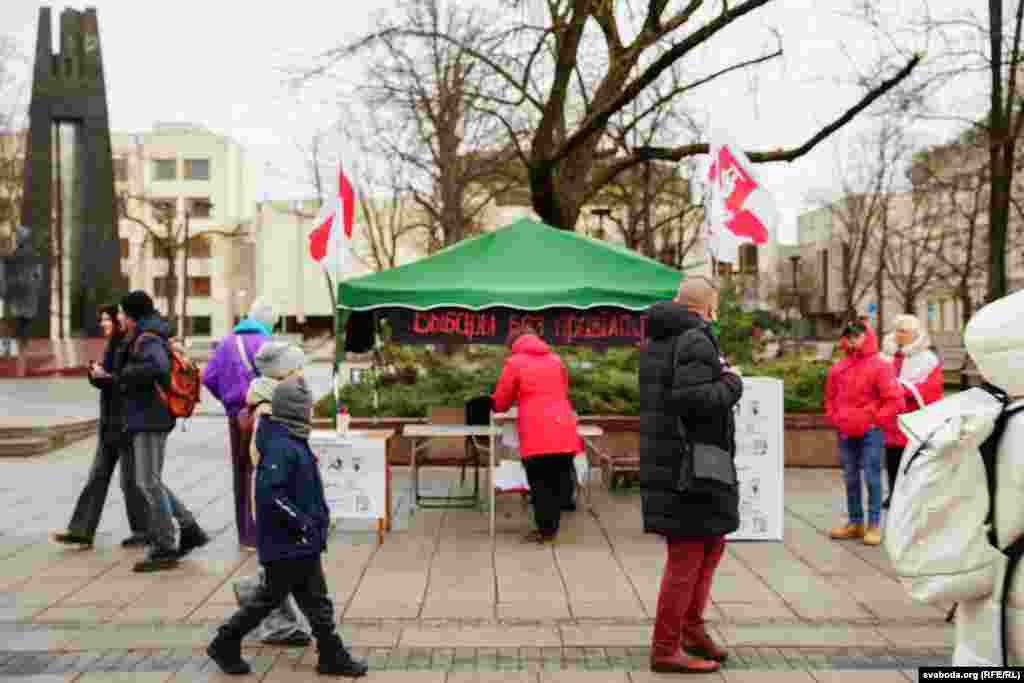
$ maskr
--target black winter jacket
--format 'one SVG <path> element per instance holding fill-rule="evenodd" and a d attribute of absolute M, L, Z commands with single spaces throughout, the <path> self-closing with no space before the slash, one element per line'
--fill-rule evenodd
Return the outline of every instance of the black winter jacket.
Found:
<path fill-rule="evenodd" d="M 100 414 L 99 433 L 102 440 L 107 443 L 111 443 L 122 438 L 124 429 L 124 421 L 122 401 L 119 387 L 116 380 L 123 364 L 124 338 L 120 335 L 114 335 L 108 342 L 101 364 L 102 368 L 108 373 L 109 377 L 94 378 L 90 372 L 87 377 L 91 385 L 100 390 Z"/>
<path fill-rule="evenodd" d="M 135 332 L 129 335 L 125 343 L 124 365 L 117 379 L 122 395 L 125 425 L 124 430 L 130 434 L 151 432 L 165 433 L 173 430 L 176 420 L 157 392 L 157 383 L 166 388 L 170 383 L 170 358 L 168 345 L 169 325 L 157 316 L 139 322 Z M 140 339 L 145 332 L 151 333 Z"/>
<path fill-rule="evenodd" d="M 677 486 L 684 457 L 688 457 L 680 430 L 680 421 L 690 442 L 715 445 L 735 456 L 735 426 L 733 410 L 742 395 L 742 381 L 737 375 L 723 372 L 719 348 L 704 320 L 676 302 L 661 302 L 648 311 L 648 342 L 641 355 L 639 370 L 640 396 L 640 473 L 642 492 L 642 512 L 645 532 L 672 537 L 715 537 L 731 533 L 739 527 L 738 490 L 727 493 L 679 492 Z M 676 354 L 676 365 L 672 366 L 674 346 L 678 337 L 680 341 Z"/>

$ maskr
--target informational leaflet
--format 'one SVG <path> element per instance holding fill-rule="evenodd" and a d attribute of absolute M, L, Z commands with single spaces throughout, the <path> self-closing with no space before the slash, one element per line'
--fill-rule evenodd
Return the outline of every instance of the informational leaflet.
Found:
<path fill-rule="evenodd" d="M 360 519 L 375 520 L 385 518 L 386 492 L 386 440 L 378 438 L 361 438 L 357 432 L 353 432 L 346 438 L 339 437 L 335 431 L 317 431 L 311 433 L 310 446 L 318 459 L 325 490 L 325 496 L 332 519 Z"/>
<path fill-rule="evenodd" d="M 744 394 L 736 410 L 736 443 L 737 449 L 735 461 L 740 489 L 740 529 L 728 536 L 729 540 L 782 540 L 784 525 L 784 458 L 783 445 L 784 423 L 783 416 L 784 408 L 783 381 L 772 378 L 753 377 L 744 379 Z"/>

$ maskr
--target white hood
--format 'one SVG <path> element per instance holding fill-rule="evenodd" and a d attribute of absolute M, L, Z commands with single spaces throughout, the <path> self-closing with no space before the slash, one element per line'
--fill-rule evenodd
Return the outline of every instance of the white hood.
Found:
<path fill-rule="evenodd" d="M 969 321 L 964 334 L 965 345 L 983 377 L 990 383 L 999 387 L 1014 397 L 1024 396 L 1024 291 L 1019 291 L 983 307 Z"/>

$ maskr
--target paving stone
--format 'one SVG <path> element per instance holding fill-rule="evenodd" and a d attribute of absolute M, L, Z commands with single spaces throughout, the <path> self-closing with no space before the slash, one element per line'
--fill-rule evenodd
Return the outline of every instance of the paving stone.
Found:
<path fill-rule="evenodd" d="M 896 670 L 822 670 L 813 672 L 814 678 L 820 683 L 905 683 L 905 678 L 901 672 Z"/>
<path fill-rule="evenodd" d="M 792 671 L 757 669 L 731 670 L 723 669 L 720 673 L 726 683 L 814 683 L 815 680 L 809 672 L 803 671 Z"/>

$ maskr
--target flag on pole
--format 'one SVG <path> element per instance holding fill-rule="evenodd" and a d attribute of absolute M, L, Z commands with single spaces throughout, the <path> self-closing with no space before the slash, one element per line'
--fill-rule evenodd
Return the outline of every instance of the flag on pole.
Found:
<path fill-rule="evenodd" d="M 351 245 L 355 206 L 355 195 L 351 184 L 344 173 L 343 168 L 339 166 L 339 179 L 337 195 L 333 200 L 325 203 L 309 236 L 309 244 L 310 256 L 324 267 L 328 273 L 334 274 L 336 284 L 341 274 L 347 271 L 351 262 Z"/>
<path fill-rule="evenodd" d="M 745 153 L 726 136 L 713 133 L 710 144 L 711 161 L 708 172 L 707 181 L 710 186 L 706 211 L 705 234 L 708 250 L 719 262 L 736 263 L 740 244 L 745 243 L 766 244 L 776 232 L 780 217 L 774 197 L 767 191 L 754 172 L 753 165 Z"/>

